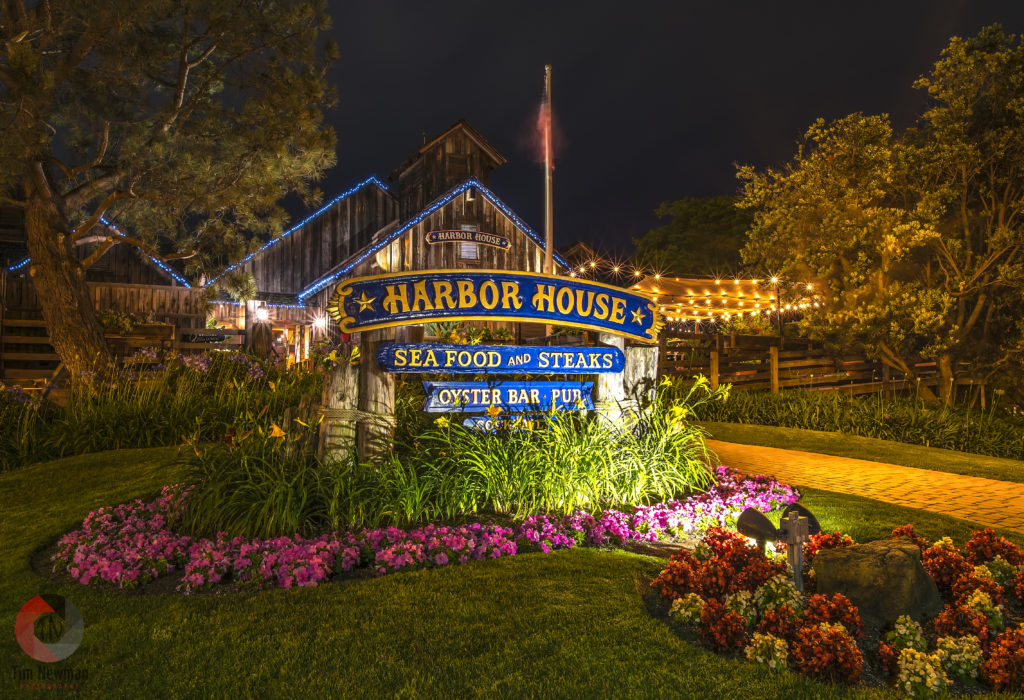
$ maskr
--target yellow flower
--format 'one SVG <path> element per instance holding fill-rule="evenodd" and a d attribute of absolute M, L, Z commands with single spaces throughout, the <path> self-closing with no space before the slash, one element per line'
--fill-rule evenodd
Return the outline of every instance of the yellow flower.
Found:
<path fill-rule="evenodd" d="M 337 357 L 336 351 L 334 350 L 333 350 L 328 354 L 326 359 L 330 361 L 336 361 Z"/>
<path fill-rule="evenodd" d="M 286 436 L 286 433 L 276 424 L 272 424 L 270 433 L 268 437 L 275 438 L 282 438 Z"/>
<path fill-rule="evenodd" d="M 489 417 L 494 418 L 498 416 L 502 412 L 502 408 L 492 405 L 487 408 L 486 412 Z"/>
<path fill-rule="evenodd" d="M 446 417 L 442 416 L 435 420 L 435 424 L 440 428 L 444 429 L 449 427 L 450 423 Z"/>

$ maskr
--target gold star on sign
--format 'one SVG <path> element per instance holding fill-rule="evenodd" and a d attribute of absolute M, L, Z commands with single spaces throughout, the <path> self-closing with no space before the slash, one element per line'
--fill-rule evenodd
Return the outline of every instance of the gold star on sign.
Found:
<path fill-rule="evenodd" d="M 632 312 L 632 319 L 634 323 L 640 324 L 643 320 L 645 316 L 640 308 Z"/>
<path fill-rule="evenodd" d="M 362 312 L 368 309 L 372 311 L 373 310 L 373 304 L 376 299 L 375 297 L 371 298 L 367 297 L 364 290 L 360 299 L 356 299 L 355 301 L 359 306 L 359 311 Z"/>

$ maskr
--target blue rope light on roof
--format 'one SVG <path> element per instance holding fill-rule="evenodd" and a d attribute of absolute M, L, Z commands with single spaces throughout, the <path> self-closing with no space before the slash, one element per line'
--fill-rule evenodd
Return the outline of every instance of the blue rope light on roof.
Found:
<path fill-rule="evenodd" d="M 12 266 L 8 267 L 7 271 L 12 272 L 16 271 L 28 265 L 31 259 L 27 257 L 22 260 L 16 263 Z"/>
<path fill-rule="evenodd" d="M 475 188 L 513 223 L 531 238 L 544 250 L 546 244 L 534 231 L 523 222 L 489 190 L 474 179 L 470 179 L 436 201 L 426 209 L 390 235 L 368 249 L 356 259 L 335 273 L 320 280 L 298 294 L 299 301 L 304 302 L 306 298 L 327 286 L 352 270 L 355 266 L 391 243 L 397 238 L 424 220 L 430 215 L 470 188 Z M 569 267 L 568 262 L 555 252 L 554 259 L 564 267 Z"/>
<path fill-rule="evenodd" d="M 187 288 L 193 287 L 185 278 L 180 275 L 172 268 L 162 261 L 150 255 L 145 254 L 152 262 L 178 282 Z M 101 217 L 99 221 L 122 237 L 126 236 L 115 225 L 104 217 Z"/>
<path fill-rule="evenodd" d="M 255 256 L 320 216 L 337 203 L 355 194 L 370 184 L 374 184 L 385 192 L 389 191 L 387 186 L 375 176 L 370 177 L 338 195 L 320 208 L 284 232 L 279 236 L 270 240 L 261 247 L 238 262 L 228 267 L 222 272 L 203 286 L 209 286 L 221 277 L 252 260 Z"/>

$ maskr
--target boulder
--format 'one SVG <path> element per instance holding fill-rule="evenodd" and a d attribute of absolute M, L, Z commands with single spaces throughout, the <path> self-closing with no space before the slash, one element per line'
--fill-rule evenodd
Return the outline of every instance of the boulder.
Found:
<path fill-rule="evenodd" d="M 918 621 L 925 617 L 940 613 L 942 605 L 936 584 L 922 567 L 919 548 L 908 539 L 901 538 L 876 541 L 843 548 L 821 550 L 814 558 L 813 565 L 818 594 L 842 593 L 858 608 L 865 625 L 881 627 L 892 623 L 901 615 L 908 615 Z"/>

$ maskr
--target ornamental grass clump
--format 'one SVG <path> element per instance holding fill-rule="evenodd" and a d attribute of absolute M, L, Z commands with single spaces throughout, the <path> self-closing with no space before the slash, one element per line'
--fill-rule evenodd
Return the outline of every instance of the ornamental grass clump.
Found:
<path fill-rule="evenodd" d="M 614 423 L 605 418 L 564 413 L 528 421 L 511 417 L 511 430 L 492 435 L 445 419 L 414 438 L 413 444 L 401 446 L 398 457 L 427 482 L 438 485 L 435 491 L 439 508 L 446 514 L 461 509 L 491 507 L 498 513 L 521 519 L 535 513 L 566 514 L 579 510 L 595 511 L 624 504 L 638 505 L 672 498 L 711 487 L 715 479 L 707 466 L 712 456 L 705 443 L 706 431 L 690 422 L 694 406 L 723 397 L 724 390 L 712 391 L 706 382 L 696 384 L 680 402 L 670 402 L 662 389 L 650 405 L 638 411 L 634 421 Z"/>
<path fill-rule="evenodd" d="M 745 654 L 748 661 L 755 664 L 762 670 L 772 672 L 780 672 L 787 669 L 788 650 L 786 641 L 772 635 L 755 633 L 745 649 Z"/>
<path fill-rule="evenodd" d="M 951 683 L 943 670 L 941 658 L 936 654 L 929 654 L 910 648 L 906 648 L 901 651 L 898 658 L 898 686 L 912 698 L 931 697 L 945 692 L 947 688 Z"/>

